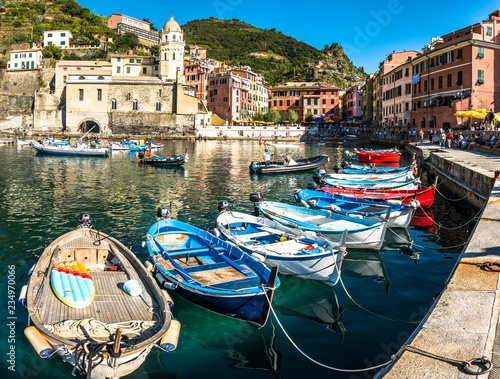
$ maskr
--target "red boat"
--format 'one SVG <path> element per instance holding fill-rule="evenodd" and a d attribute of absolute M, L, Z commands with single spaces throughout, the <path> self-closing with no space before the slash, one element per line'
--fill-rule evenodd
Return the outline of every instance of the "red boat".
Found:
<path fill-rule="evenodd" d="M 324 187 L 320 189 L 324 192 L 338 195 L 377 201 L 382 201 L 386 202 L 393 201 L 399 201 L 403 204 L 406 204 L 412 201 L 414 197 L 420 204 L 423 209 L 431 206 L 434 199 L 436 189 L 435 185 L 430 187 L 414 190 L 397 190 L 393 191 L 389 190 L 374 190 L 352 189 L 346 189 L 330 187 Z"/>
<path fill-rule="evenodd" d="M 382 163 L 387 162 L 399 162 L 401 153 L 395 150 L 389 151 L 383 151 L 379 152 L 373 151 L 363 151 L 355 150 L 353 153 L 357 155 L 359 163 L 360 162 Z"/>

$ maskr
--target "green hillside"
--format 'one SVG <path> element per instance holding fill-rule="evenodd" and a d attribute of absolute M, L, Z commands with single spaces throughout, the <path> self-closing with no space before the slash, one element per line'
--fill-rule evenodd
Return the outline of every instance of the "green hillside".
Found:
<path fill-rule="evenodd" d="M 254 71 L 262 73 L 270 84 L 278 84 L 287 81 L 294 81 L 321 80 L 344 88 L 361 82 L 367 77 L 363 70 L 354 66 L 338 44 L 326 45 L 324 50 L 319 50 L 305 43 L 301 42 L 274 29 L 260 29 L 236 19 L 228 20 L 210 18 L 191 21 L 182 26 L 185 35 L 185 39 L 188 44 L 196 44 L 207 48 L 208 57 L 223 61 L 232 65 L 250 65 Z"/>

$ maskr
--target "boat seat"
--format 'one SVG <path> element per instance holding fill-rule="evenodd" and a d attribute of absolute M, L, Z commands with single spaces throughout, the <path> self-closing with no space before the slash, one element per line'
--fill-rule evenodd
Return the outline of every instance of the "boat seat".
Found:
<path fill-rule="evenodd" d="M 243 241 L 247 241 L 252 239 L 255 238 L 270 235 L 270 233 L 268 232 L 258 232 L 256 233 L 252 233 L 240 235 L 238 235 L 238 238 Z"/>
<path fill-rule="evenodd" d="M 323 215 L 316 215 L 307 217 L 301 219 L 300 221 L 304 222 L 308 222 L 314 220 L 322 218 L 324 218 L 327 216 Z"/>

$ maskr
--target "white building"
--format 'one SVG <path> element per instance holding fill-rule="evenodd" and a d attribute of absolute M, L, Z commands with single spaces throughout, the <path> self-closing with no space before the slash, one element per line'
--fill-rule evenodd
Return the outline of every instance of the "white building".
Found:
<path fill-rule="evenodd" d="M 7 70 L 17 70 L 32 69 L 36 69 L 40 68 L 41 64 L 43 58 L 41 49 L 37 49 L 15 50 L 10 52 L 10 59 L 7 63 Z"/>
<path fill-rule="evenodd" d="M 53 30 L 49 31 L 44 31 L 44 42 L 43 46 L 55 45 L 60 47 L 65 48 L 69 47 L 70 41 L 72 37 L 72 33 L 68 30 Z"/>
<path fill-rule="evenodd" d="M 112 56 L 110 60 L 112 65 L 112 70 L 113 76 L 148 76 L 159 77 L 159 67 L 158 62 L 155 62 L 154 58 L 141 56 L 131 55 L 124 55 L 122 56 Z"/>
<path fill-rule="evenodd" d="M 179 82 L 184 83 L 184 47 L 185 43 L 183 37 L 183 33 L 179 25 L 172 16 L 171 18 L 164 26 L 161 33 L 160 64 L 160 78 L 163 80 L 176 80 L 179 75 Z"/>

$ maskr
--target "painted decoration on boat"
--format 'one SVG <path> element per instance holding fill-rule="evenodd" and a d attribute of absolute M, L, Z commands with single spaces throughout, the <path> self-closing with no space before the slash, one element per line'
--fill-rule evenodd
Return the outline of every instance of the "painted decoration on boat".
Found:
<path fill-rule="evenodd" d="M 75 261 L 60 261 L 55 263 L 51 272 L 51 285 L 55 294 L 62 302 L 71 307 L 79 309 L 84 308 L 90 304 L 94 298 L 95 294 L 95 288 L 91 276 L 83 265 Z"/>

